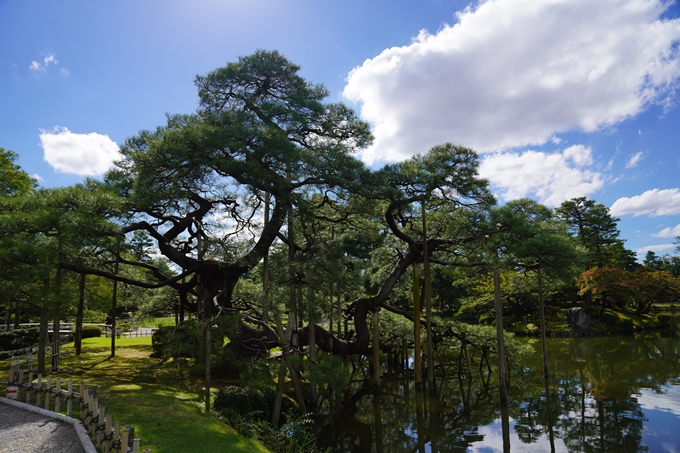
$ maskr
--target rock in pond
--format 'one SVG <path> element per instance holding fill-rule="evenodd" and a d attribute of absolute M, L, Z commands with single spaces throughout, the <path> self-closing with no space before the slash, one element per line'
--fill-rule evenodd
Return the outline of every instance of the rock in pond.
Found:
<path fill-rule="evenodd" d="M 572 329 L 579 330 L 583 331 L 588 329 L 590 321 L 590 317 L 582 307 L 572 307 L 567 310 L 567 320 L 568 324 Z"/>

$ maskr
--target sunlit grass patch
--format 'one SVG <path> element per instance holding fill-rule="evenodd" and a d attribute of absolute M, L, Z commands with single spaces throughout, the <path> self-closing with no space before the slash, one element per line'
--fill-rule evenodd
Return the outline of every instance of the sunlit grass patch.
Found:
<path fill-rule="evenodd" d="M 161 317 L 159 318 L 155 318 L 151 321 L 144 324 L 149 324 L 149 328 L 150 327 L 175 326 L 175 318 L 173 317 Z"/>

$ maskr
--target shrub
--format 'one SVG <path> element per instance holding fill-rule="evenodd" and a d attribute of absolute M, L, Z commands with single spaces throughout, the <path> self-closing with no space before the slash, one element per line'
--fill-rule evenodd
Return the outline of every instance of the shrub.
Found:
<path fill-rule="evenodd" d="M 82 327 L 82 339 L 88 338 L 99 337 L 102 335 L 102 331 L 101 327 L 93 325 L 85 325 L 83 326 Z"/>
<path fill-rule="evenodd" d="M 276 393 L 273 387 L 267 387 L 262 390 L 251 387 L 227 386 L 219 390 L 214 402 L 214 408 L 222 414 L 230 418 L 235 414 L 242 417 L 265 420 L 269 420 L 272 412 Z"/>
<path fill-rule="evenodd" d="M 21 328 L 3 332 L 0 333 L 0 350 L 14 350 L 28 347 L 38 343 L 39 331 L 35 329 L 25 328 Z"/>
<path fill-rule="evenodd" d="M 193 321 L 187 321 L 177 326 L 162 326 L 155 331 L 152 336 L 152 357 L 162 358 L 166 360 L 172 358 L 197 358 L 200 350 L 199 333 L 197 324 Z"/>
<path fill-rule="evenodd" d="M 130 332 L 132 329 L 132 327 L 129 321 L 124 321 L 122 322 L 116 323 L 116 330 L 121 330 L 124 332 Z"/>
<path fill-rule="evenodd" d="M 532 323 L 529 323 L 526 325 L 525 332 L 528 334 L 534 335 L 538 333 L 540 329 L 538 329 L 540 328 Z"/>
<path fill-rule="evenodd" d="M 166 360 L 172 358 L 198 358 L 201 350 L 200 331 L 199 321 L 195 320 L 187 320 L 176 326 L 162 326 L 155 331 L 152 336 L 152 348 L 153 352 L 151 357 L 160 358 Z M 213 352 L 218 352 L 223 345 L 223 337 L 219 331 L 213 328 L 211 339 Z"/>

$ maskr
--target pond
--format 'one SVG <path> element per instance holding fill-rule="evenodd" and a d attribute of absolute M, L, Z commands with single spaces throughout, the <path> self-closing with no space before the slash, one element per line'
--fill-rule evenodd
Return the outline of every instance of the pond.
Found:
<path fill-rule="evenodd" d="M 534 339 L 523 339 L 535 349 L 535 353 L 511 370 L 509 404 L 501 408 L 496 373 L 484 382 L 485 373 L 474 368 L 472 379 L 458 378 L 454 368 L 438 383 L 437 396 L 433 398 L 426 393 L 414 391 L 413 370 L 383 363 L 381 385 L 377 394 L 365 377 L 368 371 L 360 364 L 354 366 L 352 382 L 343 394 L 328 398 L 319 413 L 315 427 L 319 437 L 318 445 L 336 452 L 416 453 L 421 452 L 627 452 L 680 452 L 680 339 L 655 336 L 548 339 L 549 374 L 549 399 L 543 375 L 540 342 Z"/>

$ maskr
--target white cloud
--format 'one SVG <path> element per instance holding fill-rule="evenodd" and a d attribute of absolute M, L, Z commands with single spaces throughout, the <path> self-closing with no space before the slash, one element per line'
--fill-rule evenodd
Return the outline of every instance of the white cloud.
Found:
<path fill-rule="evenodd" d="M 674 244 L 661 244 L 659 245 L 653 245 L 642 247 L 637 249 L 636 252 L 639 255 L 643 255 L 650 251 L 657 253 L 663 252 L 670 249 L 674 247 Z"/>
<path fill-rule="evenodd" d="M 618 216 L 631 214 L 638 216 L 648 214 L 654 217 L 664 215 L 671 215 L 680 214 L 680 189 L 676 188 L 660 190 L 655 188 L 647 191 L 640 195 L 629 197 L 623 197 L 616 200 L 610 209 L 611 215 Z"/>
<path fill-rule="evenodd" d="M 39 174 L 35 173 L 36 174 L 31 175 L 32 178 L 39 182 L 43 182 L 44 180 Z"/>
<path fill-rule="evenodd" d="M 529 150 L 521 153 L 511 152 L 502 152 L 484 156 L 481 162 L 479 172 L 481 177 L 489 179 L 492 185 L 500 189 L 500 197 L 506 201 L 526 197 L 537 197 L 540 202 L 551 206 L 555 206 L 568 199 L 591 194 L 603 186 L 603 175 L 588 169 L 592 164 L 592 150 L 582 145 L 574 145 L 560 152 L 551 154 Z"/>
<path fill-rule="evenodd" d="M 627 169 L 635 167 L 639 163 L 643 156 L 643 152 L 639 152 L 634 155 L 626 162 L 625 167 Z"/>
<path fill-rule="evenodd" d="M 661 238 L 668 237 L 675 237 L 680 236 L 680 224 L 679 224 L 674 227 L 673 228 L 669 227 L 663 229 L 659 232 L 651 235 L 653 237 Z"/>
<path fill-rule="evenodd" d="M 61 76 L 66 76 L 70 73 L 67 69 L 63 68 L 61 68 L 59 72 Z"/>
<path fill-rule="evenodd" d="M 477 429 L 479 439 L 470 444 L 467 451 L 473 453 L 500 453 L 505 451 L 504 446 L 502 427 L 502 423 L 500 419 L 496 419 L 492 424 L 481 426 Z M 547 433 L 538 433 L 537 437 L 530 443 L 525 443 L 518 435 L 516 429 L 516 423 L 512 418 L 509 421 L 510 428 L 509 437 L 510 445 L 514 451 L 520 451 L 530 453 L 545 453 L 550 451 L 550 442 Z M 567 451 L 566 446 L 561 438 L 554 438 L 555 451 Z"/>
<path fill-rule="evenodd" d="M 49 53 L 47 54 L 43 54 L 42 64 L 37 61 L 32 61 L 29 69 L 35 72 L 45 71 L 47 67 L 51 64 L 58 64 L 58 61 L 53 53 Z"/>
<path fill-rule="evenodd" d="M 40 135 L 41 145 L 44 150 L 44 160 L 57 171 L 84 176 L 100 175 L 106 172 L 112 165 L 115 160 L 119 160 L 121 156 L 118 150 L 118 145 L 106 135 L 95 133 L 81 134 L 73 133 L 66 128 L 57 126 L 53 131 L 41 131 Z"/>
<path fill-rule="evenodd" d="M 662 393 L 656 393 L 655 391 L 647 389 L 641 389 L 638 401 L 641 407 L 646 410 L 658 410 L 675 414 L 680 416 L 680 388 L 671 385 L 662 387 Z"/>
<path fill-rule="evenodd" d="M 680 19 L 660 19 L 667 2 L 660 0 L 543 0 L 490 0 L 456 14 L 457 24 L 445 26 L 433 36 L 424 30 L 407 46 L 389 48 L 350 72 L 343 94 L 347 99 L 361 103 L 361 115 L 374 124 L 375 144 L 362 154 L 366 162 L 401 160 L 443 142 L 462 144 L 483 152 L 544 143 L 557 133 L 578 129 L 593 131 L 635 115 L 652 102 L 663 103 L 673 90 L 680 75 L 679 51 L 674 44 L 680 37 Z"/>
<path fill-rule="evenodd" d="M 44 66 L 46 67 L 51 63 L 57 64 L 58 62 L 55 57 L 54 54 L 50 54 L 46 56 L 45 56 L 43 60 L 44 62 Z"/>

